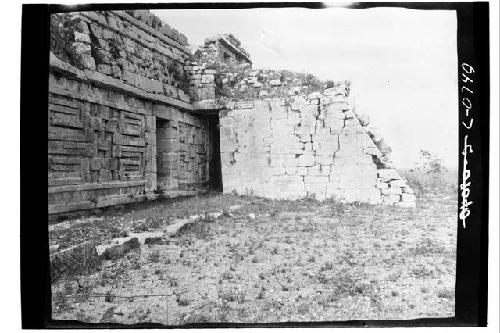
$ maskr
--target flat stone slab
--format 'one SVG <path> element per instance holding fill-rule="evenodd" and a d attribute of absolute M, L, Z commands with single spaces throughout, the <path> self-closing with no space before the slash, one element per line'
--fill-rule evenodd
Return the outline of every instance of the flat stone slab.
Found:
<path fill-rule="evenodd" d="M 115 238 L 111 240 L 111 242 L 107 244 L 97 245 L 96 248 L 98 255 L 102 255 L 107 249 L 113 247 L 117 245 L 121 245 L 129 241 L 134 238 L 137 238 L 139 244 L 144 245 L 146 239 L 149 238 L 163 237 L 164 233 L 160 230 L 161 231 L 154 231 L 138 233 L 131 233 L 126 237 Z"/>
<path fill-rule="evenodd" d="M 87 241 L 62 250 L 51 255 L 50 256 L 50 273 L 52 281 L 67 275 L 82 274 L 88 274 L 100 269 L 102 262 L 101 256 L 97 253 L 95 241 Z"/>

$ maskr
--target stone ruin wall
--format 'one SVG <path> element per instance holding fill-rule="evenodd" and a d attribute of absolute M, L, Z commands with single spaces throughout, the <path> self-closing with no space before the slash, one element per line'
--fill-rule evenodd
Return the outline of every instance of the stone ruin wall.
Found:
<path fill-rule="evenodd" d="M 412 191 L 394 169 L 387 168 L 381 161 L 382 154 L 352 109 L 345 84 L 339 83 L 336 87 L 325 90 L 324 95 L 315 92 L 306 98 L 300 95 L 289 98 L 276 98 L 230 103 L 228 109 L 222 112 L 220 120 L 221 128 L 221 149 L 222 169 L 225 193 L 251 194 L 276 199 L 296 199 L 309 196 L 321 200 L 332 198 L 345 202 L 367 202 L 373 204 L 393 204 L 412 208 L 415 204 L 415 197 Z"/>
<path fill-rule="evenodd" d="M 325 84 L 309 74 L 286 71 L 254 70 L 248 55 L 234 35 L 224 35 L 211 39 L 193 55 L 189 53 L 186 37 L 147 11 L 84 12 L 53 15 L 51 25 L 51 47 L 49 81 L 48 177 L 49 213 L 61 213 L 157 198 L 160 193 L 170 196 L 198 193 L 207 189 L 210 179 L 210 163 L 214 146 L 213 120 L 203 114 L 220 113 L 220 149 L 224 192 L 251 193 L 268 197 L 292 199 L 311 195 L 321 200 L 333 197 L 349 202 L 392 203 L 404 206 L 414 206 L 415 198 L 411 190 L 388 162 L 375 133 L 368 130 L 364 121 L 354 113 L 349 101 L 349 81 Z M 220 61 L 223 50 L 233 52 L 234 60 L 228 64 Z"/>
<path fill-rule="evenodd" d="M 160 189 L 172 196 L 206 190 L 208 181 L 211 146 L 208 120 L 194 114 L 190 92 L 190 78 L 184 67 L 190 60 L 186 38 L 147 11 L 84 12 L 53 15 L 51 25 L 51 47 L 49 81 L 48 130 L 48 179 L 49 213 L 60 213 L 74 210 L 95 208 L 156 198 Z"/>

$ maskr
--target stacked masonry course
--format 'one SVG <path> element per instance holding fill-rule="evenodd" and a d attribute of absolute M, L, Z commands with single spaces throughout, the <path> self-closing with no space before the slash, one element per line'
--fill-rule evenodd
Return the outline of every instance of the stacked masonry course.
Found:
<path fill-rule="evenodd" d="M 374 204 L 396 204 L 400 206 L 411 207 L 415 205 L 415 195 L 395 170 L 386 168 L 380 160 L 382 154 L 351 108 L 346 87 L 340 84 L 333 88 L 326 89 L 323 94 L 314 93 L 305 98 L 299 95 L 287 99 L 277 98 L 234 103 L 221 117 L 221 156 L 225 192 L 236 192 L 242 194 L 253 194 L 278 199 L 294 199 L 311 196 L 319 200 L 334 198 L 347 202 L 366 202 Z"/>
<path fill-rule="evenodd" d="M 356 201 L 414 206 L 415 198 L 411 190 L 390 165 L 378 134 L 367 127 L 367 122 L 356 115 L 349 101 L 349 82 L 339 82 L 326 84 L 309 75 L 284 71 L 253 70 L 250 57 L 233 35 L 227 34 L 208 39 L 193 55 L 189 51 L 186 37 L 147 11 L 126 11 L 83 12 L 52 15 L 51 21 L 51 40 L 48 119 L 48 156 L 49 213 L 61 213 L 157 198 L 160 194 L 168 196 L 188 195 L 207 191 L 213 170 L 211 164 L 219 151 L 214 140 L 217 133 L 217 117 L 220 122 L 220 154 L 224 192 L 251 193 L 268 197 L 292 199 L 312 195 L 319 199 L 334 197 L 346 201 Z"/>
<path fill-rule="evenodd" d="M 74 210 L 95 208 L 155 198 L 163 191 L 172 196 L 194 193 L 207 189 L 211 144 L 207 119 L 194 114 L 189 93 L 189 78 L 183 68 L 191 56 L 187 50 L 185 37 L 167 26 L 146 11 L 61 13 L 52 17 L 49 94 L 48 156 L 49 213 L 60 213 Z"/>

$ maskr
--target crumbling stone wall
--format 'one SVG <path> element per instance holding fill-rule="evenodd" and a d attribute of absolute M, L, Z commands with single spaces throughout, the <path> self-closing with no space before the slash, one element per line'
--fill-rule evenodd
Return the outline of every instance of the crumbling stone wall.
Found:
<path fill-rule="evenodd" d="M 221 112 L 221 152 L 224 192 L 229 193 L 251 194 L 278 199 L 293 199 L 309 196 L 313 196 L 320 200 L 331 198 L 347 202 L 360 202 L 396 204 L 403 206 L 414 206 L 415 198 L 410 189 L 394 169 L 386 169 L 384 163 L 379 159 L 383 156 L 352 109 L 345 83 L 338 83 L 336 86 L 325 90 L 323 94 L 314 93 L 306 97 L 297 95 L 287 99 L 279 98 L 238 102 L 229 105 L 228 110 Z"/>
<path fill-rule="evenodd" d="M 237 66 L 246 65 L 251 68 L 252 63 L 248 52 L 241 46 L 241 42 L 232 34 L 223 34 L 206 39 L 204 44 L 202 45 L 196 50 L 195 55 L 199 62 L 212 68 L 216 67 L 225 68 L 229 68 Z"/>
<path fill-rule="evenodd" d="M 48 173 L 49 213 L 60 213 L 74 210 L 95 208 L 156 198 L 161 193 L 172 196 L 203 191 L 207 188 L 211 147 L 208 120 L 193 113 L 189 88 L 190 79 L 183 66 L 191 59 L 186 47 L 187 39 L 146 11 L 59 13 L 52 17 L 48 118 Z"/>
<path fill-rule="evenodd" d="M 390 150 L 366 118 L 356 114 L 349 100 L 350 82 L 322 81 L 310 74 L 268 70 L 253 70 L 249 55 L 234 36 L 227 34 L 210 39 L 191 56 L 186 37 L 147 11 L 127 11 L 89 12 L 58 14 L 51 17 L 51 45 L 49 83 L 48 129 L 48 171 L 49 213 L 60 213 L 74 210 L 95 208 L 156 198 L 161 194 L 169 196 L 199 193 L 209 186 L 210 176 L 217 168 L 210 169 L 218 130 L 213 117 L 219 113 L 220 129 L 220 149 L 224 192 L 250 193 L 266 197 L 291 199 L 312 195 L 321 200 L 332 198 L 350 202 L 383 203 L 414 206 L 415 198 L 411 190 L 392 167 L 387 155 Z"/>

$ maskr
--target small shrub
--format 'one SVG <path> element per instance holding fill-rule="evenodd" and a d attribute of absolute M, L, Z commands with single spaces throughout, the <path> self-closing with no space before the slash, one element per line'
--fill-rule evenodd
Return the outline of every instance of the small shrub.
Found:
<path fill-rule="evenodd" d="M 325 263 L 322 267 L 321 265 L 320 271 L 324 271 L 333 270 L 333 264 L 332 262 L 329 262 Z"/>
<path fill-rule="evenodd" d="M 451 299 L 455 297 L 455 294 L 453 290 L 447 289 L 443 289 L 439 291 L 437 296 L 440 298 Z"/>
<path fill-rule="evenodd" d="M 435 274 L 434 270 L 426 268 L 425 266 L 419 266 L 411 270 L 411 275 L 412 275 L 418 278 L 425 278 L 434 277 L 435 275 Z"/>
<path fill-rule="evenodd" d="M 68 303 L 66 298 L 66 294 L 62 291 L 56 291 L 52 296 L 52 306 L 59 311 L 63 311 L 67 309 L 68 307 Z"/>
<path fill-rule="evenodd" d="M 155 250 L 150 254 L 149 258 L 150 262 L 157 263 L 158 263 L 160 258 L 160 254 L 159 250 Z"/>

